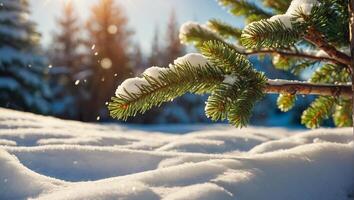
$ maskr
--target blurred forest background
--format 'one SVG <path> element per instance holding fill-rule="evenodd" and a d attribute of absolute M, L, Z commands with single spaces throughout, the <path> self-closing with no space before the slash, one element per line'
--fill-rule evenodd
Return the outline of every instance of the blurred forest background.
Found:
<path fill-rule="evenodd" d="M 56 18 L 56 28 L 51 35 L 50 43 L 47 48 L 40 45 L 41 35 L 36 28 L 36 24 L 27 16 L 31 15 L 28 0 L 2 0 L 0 6 L 0 106 L 8 108 L 26 111 L 68 119 L 91 122 L 100 121 L 108 122 L 112 120 L 109 116 L 106 104 L 114 94 L 116 88 L 124 79 L 138 75 L 151 66 L 167 66 L 176 58 L 194 50 L 181 45 L 178 37 L 179 29 L 178 14 L 172 8 L 166 24 L 151 24 L 155 29 L 151 42 L 150 53 L 145 53 L 138 42 L 134 42 L 134 27 L 131 26 L 122 6 L 113 0 L 100 0 L 91 7 L 89 16 L 84 22 L 79 19 L 77 8 L 69 1 L 62 4 L 61 15 Z M 130 123 L 158 124 L 173 123 L 210 123 L 204 113 L 205 97 L 188 94 L 171 102 L 129 120 Z M 309 104 L 311 98 L 297 97 L 302 99 L 291 112 L 283 113 L 276 107 L 276 95 L 268 95 L 256 107 L 252 120 L 252 125 L 298 127 L 302 110 Z M 299 79 L 290 73 L 274 69 L 272 62 L 268 57 L 253 57 L 252 62 L 270 78 Z"/>

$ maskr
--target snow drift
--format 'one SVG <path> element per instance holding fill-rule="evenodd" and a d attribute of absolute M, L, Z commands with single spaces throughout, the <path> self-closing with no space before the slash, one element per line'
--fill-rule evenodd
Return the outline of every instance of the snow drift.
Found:
<path fill-rule="evenodd" d="M 294 200 L 347 200 L 352 199 L 354 184 L 354 146 L 352 129 L 322 129 L 310 131 L 298 132 L 281 129 L 250 128 L 241 130 L 226 126 L 218 126 L 182 135 L 176 135 L 153 132 L 138 131 L 128 127 L 109 125 L 88 124 L 62 120 L 4 109 L 0 109 L 0 199 L 80 200 L 95 199 L 120 199 L 149 200 L 162 199 L 171 200 L 198 199 L 203 200 L 226 199 L 247 200 L 251 199 Z"/>

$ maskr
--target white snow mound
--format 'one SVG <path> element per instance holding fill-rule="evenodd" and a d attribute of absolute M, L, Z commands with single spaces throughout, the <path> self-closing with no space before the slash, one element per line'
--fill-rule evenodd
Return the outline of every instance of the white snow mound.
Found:
<path fill-rule="evenodd" d="M 89 124 L 46 117 L 0 108 L 0 199 L 13 200 L 31 199 L 42 200 L 105 200 L 112 199 L 135 200 L 196 200 L 229 200 L 262 200 L 266 199 L 279 200 L 352 200 L 354 184 L 354 151 L 353 132 L 351 128 L 333 129 L 321 129 L 310 131 L 293 131 L 277 128 L 257 128 L 237 129 L 227 126 L 209 126 L 196 132 L 185 134 L 171 134 L 137 130 L 126 126 Z"/>

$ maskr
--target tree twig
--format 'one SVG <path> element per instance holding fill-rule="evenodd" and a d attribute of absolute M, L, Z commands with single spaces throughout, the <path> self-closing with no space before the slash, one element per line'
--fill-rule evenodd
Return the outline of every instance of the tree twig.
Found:
<path fill-rule="evenodd" d="M 273 80 L 269 79 L 264 92 L 272 94 L 286 93 L 290 94 L 311 95 L 334 96 L 339 97 L 352 98 L 352 91 L 351 84 L 349 85 L 345 85 L 323 84 L 317 84 L 305 82 L 298 81 L 278 80 Z"/>
<path fill-rule="evenodd" d="M 256 50 L 246 51 L 245 54 L 246 55 L 266 54 L 278 54 L 287 57 L 293 57 L 309 59 L 314 60 L 323 61 L 327 61 L 338 64 L 343 64 L 335 59 L 329 57 L 310 55 L 312 54 L 306 54 L 297 52 L 283 51 L 276 50 L 270 49 L 262 49 L 260 50 Z"/>
<path fill-rule="evenodd" d="M 344 53 L 339 51 L 333 46 L 328 43 L 324 38 L 321 33 L 316 30 L 315 28 L 311 27 L 310 27 L 307 34 L 304 37 L 305 39 L 316 46 L 324 51 L 331 57 L 337 61 L 348 66 L 350 65 L 351 61 L 351 60 L 350 56 L 349 56 Z"/>

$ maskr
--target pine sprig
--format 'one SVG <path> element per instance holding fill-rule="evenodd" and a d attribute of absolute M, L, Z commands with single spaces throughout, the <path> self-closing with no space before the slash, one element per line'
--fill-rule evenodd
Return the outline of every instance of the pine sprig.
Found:
<path fill-rule="evenodd" d="M 246 57 L 238 53 L 221 43 L 214 41 L 210 41 L 205 43 L 201 49 L 203 55 L 207 57 L 209 61 L 213 63 L 216 66 L 220 66 L 226 73 L 230 73 L 235 78 L 232 83 L 224 83 L 215 90 L 209 98 L 207 103 L 206 110 L 207 116 L 214 120 L 223 119 L 227 118 L 230 123 L 237 127 L 242 127 L 248 124 L 252 109 L 257 101 L 262 98 L 264 94 L 263 90 L 267 79 L 263 74 L 254 70 L 252 64 L 248 61 Z"/>
<path fill-rule="evenodd" d="M 242 30 L 234 27 L 226 23 L 219 20 L 213 19 L 211 20 L 209 20 L 207 25 L 208 25 L 209 28 L 216 32 L 221 36 L 227 39 L 230 38 L 232 38 L 238 40 L 241 38 Z"/>
<path fill-rule="evenodd" d="M 288 47 L 292 45 L 300 39 L 300 35 L 299 31 L 287 27 L 279 20 L 274 21 L 264 20 L 259 20 L 261 21 L 254 22 L 245 27 L 242 33 L 241 38 L 241 42 L 245 47 L 250 48 L 279 48 Z"/>
<path fill-rule="evenodd" d="M 336 46 L 339 45 L 343 46 L 349 44 L 349 29 L 348 22 L 349 24 L 348 4 L 348 0 L 324 0 L 326 1 L 321 1 L 321 3 L 313 8 L 310 16 L 306 18 L 306 22 L 301 24 L 298 28 L 305 28 L 311 26 L 323 34 L 327 41 L 331 44 Z"/>
<path fill-rule="evenodd" d="M 230 106 L 231 100 L 230 96 L 231 97 L 235 96 L 238 92 L 238 88 L 235 84 L 235 86 L 228 84 L 221 84 L 214 90 L 208 98 L 208 99 L 206 103 L 205 112 L 207 117 L 214 121 L 223 120 L 227 119 L 227 114 Z"/>
<path fill-rule="evenodd" d="M 168 69 L 162 73 L 161 77 L 157 79 L 147 76 L 145 78 L 149 84 L 138 87 L 140 91 L 137 95 L 126 90 L 127 95 L 120 95 L 111 99 L 113 100 L 109 103 L 108 108 L 112 117 L 125 120 L 130 116 L 134 116 L 138 113 L 143 113 L 155 106 L 160 106 L 163 102 L 167 102 L 188 92 L 199 93 L 211 92 L 215 87 L 215 86 L 220 84 L 224 80 L 223 72 L 217 68 L 211 66 L 207 64 L 206 66 L 192 66 L 188 63 L 176 66 L 176 70 Z"/>
<path fill-rule="evenodd" d="M 286 112 L 290 110 L 294 107 L 296 99 L 296 95 L 289 94 L 287 93 L 282 93 L 284 94 L 280 94 L 277 100 L 277 105 L 278 107 L 281 111 Z"/>
<path fill-rule="evenodd" d="M 180 34 L 180 38 L 182 43 L 188 43 L 192 44 L 198 49 L 202 46 L 204 42 L 209 41 L 218 41 L 221 43 L 223 43 L 233 49 L 237 50 L 237 47 L 223 40 L 223 38 L 215 32 L 204 26 L 199 24 L 194 26 L 187 32 Z"/>
<path fill-rule="evenodd" d="M 335 126 L 340 127 L 348 127 L 353 126 L 352 115 L 352 104 L 350 100 L 342 99 L 341 99 L 337 105 L 335 107 L 335 111 L 332 116 Z"/>
<path fill-rule="evenodd" d="M 346 82 L 350 81 L 350 75 L 344 67 L 331 64 L 326 64 L 316 70 L 312 75 L 312 76 L 309 80 L 310 82 L 317 83 L 329 83 Z"/>
<path fill-rule="evenodd" d="M 230 123 L 237 127 L 243 127 L 247 125 L 248 124 L 252 114 L 252 110 L 254 107 L 256 102 L 260 100 L 264 95 L 262 85 L 263 87 L 264 83 L 258 83 L 257 86 L 251 87 L 247 87 L 243 89 L 242 88 L 240 92 L 236 99 L 233 100 L 230 106 L 229 112 L 228 115 L 228 119 L 229 123 Z"/>
<path fill-rule="evenodd" d="M 309 108 L 304 111 L 301 118 L 301 123 L 305 125 L 308 128 L 315 128 L 319 127 L 323 120 L 328 119 L 331 115 L 332 114 L 336 99 L 333 97 L 324 97 L 323 96 L 316 98 L 311 104 Z"/>
<path fill-rule="evenodd" d="M 226 45 L 225 44 L 218 41 L 209 41 L 204 43 L 202 47 L 200 49 L 203 55 L 207 57 L 209 61 L 213 63 L 216 66 L 218 66 L 222 68 L 227 73 L 233 73 L 239 76 L 248 77 L 246 76 L 250 75 L 254 77 L 256 73 L 252 66 L 252 65 L 249 60 L 245 56 L 240 54 L 235 50 Z"/>
<path fill-rule="evenodd" d="M 248 22 L 258 21 L 259 20 L 271 17 L 273 15 L 272 14 L 268 12 L 257 6 L 257 5 L 246 0 L 219 0 L 219 3 L 223 6 L 229 8 L 231 13 L 236 16 L 244 16 Z"/>

